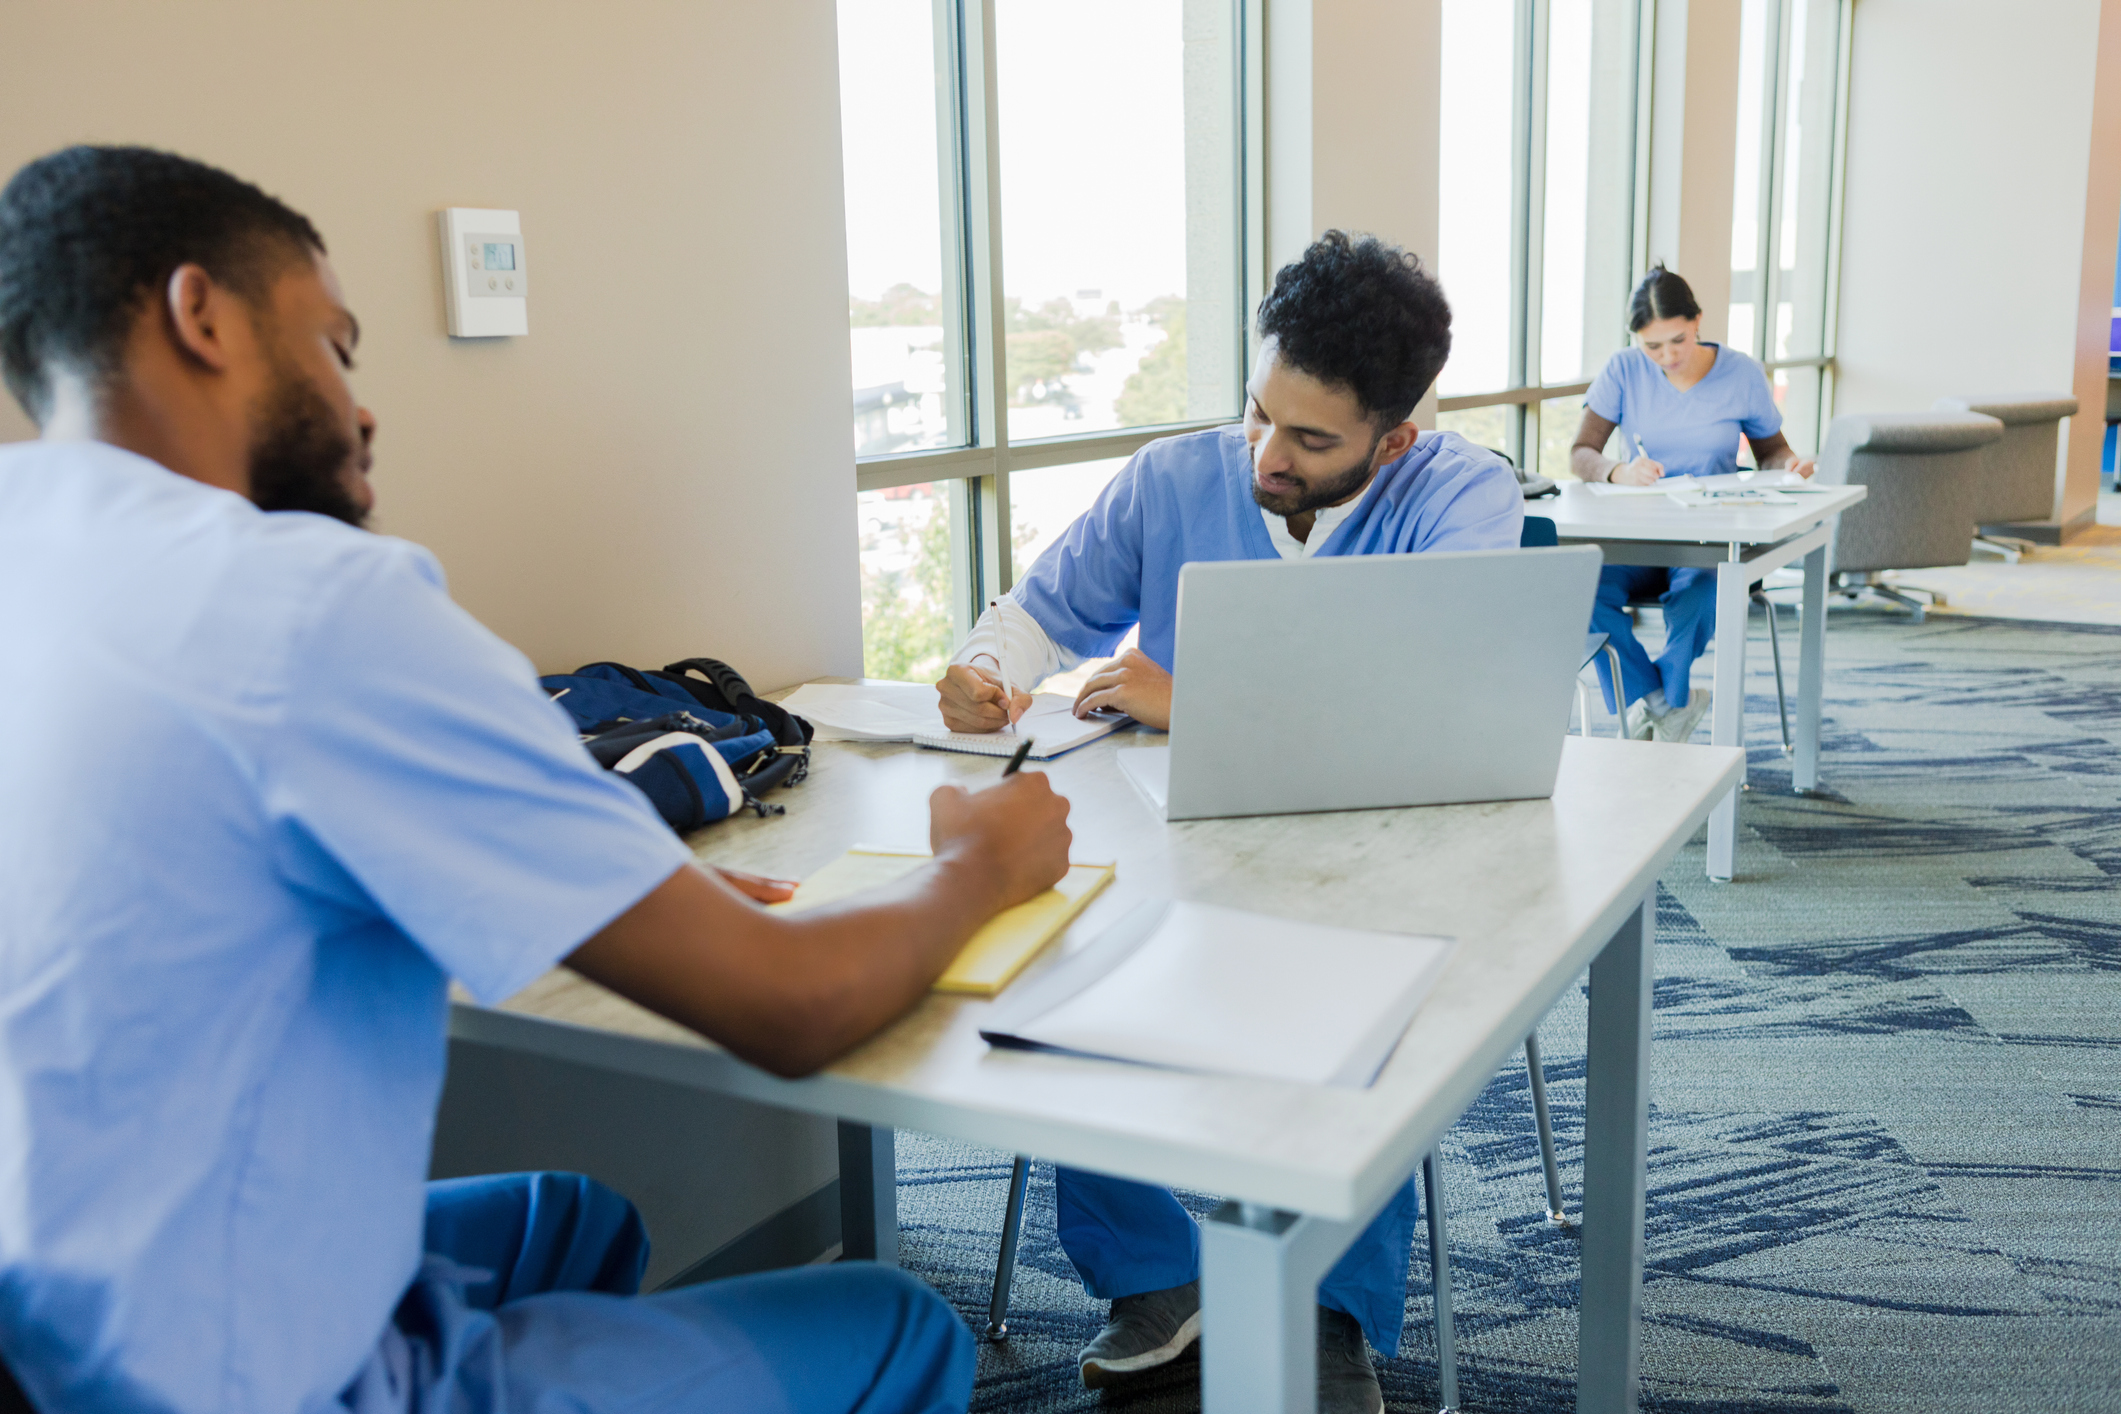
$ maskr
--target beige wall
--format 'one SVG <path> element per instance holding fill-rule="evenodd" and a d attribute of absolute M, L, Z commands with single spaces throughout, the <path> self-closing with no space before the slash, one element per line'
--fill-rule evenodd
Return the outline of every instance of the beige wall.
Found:
<path fill-rule="evenodd" d="M 507 8 L 400 0 L 319 3 L 12 0 L 0 25 L 0 171 L 71 141 L 148 142 L 221 164 L 279 194 L 318 222 L 366 332 L 356 387 L 380 418 L 378 527 L 434 548 L 461 603 L 549 671 L 603 656 L 650 664 L 701 653 L 728 658 L 763 688 L 860 667 L 834 12 L 832 0 L 633 0 L 596 6 L 540 0 Z M 535 285 L 528 338 L 451 342 L 444 333 L 433 212 L 448 205 L 520 208 Z M 31 435 L 11 403 L 0 414 L 0 439 Z"/>
<path fill-rule="evenodd" d="M 1728 335 L 1738 84 L 1742 12 L 1739 0 L 1660 0 L 1655 13 L 1648 255 L 1651 263 L 1661 260 L 1686 279 L 1702 309 L 1702 336 L 1715 342 Z"/>
<path fill-rule="evenodd" d="M 1267 6 L 1267 279 L 1326 229 L 1337 228 L 1379 235 L 1417 253 L 1432 272 L 1437 267 L 1440 110 L 1441 0 L 1275 0 Z M 1421 426 L 1434 425 L 1433 388 L 1414 413 Z"/>
<path fill-rule="evenodd" d="M 2085 413 L 2070 422 L 2063 518 L 2088 514 L 2095 498 L 2116 223 L 2121 218 L 2120 3 L 2097 0 L 1860 0 L 1855 17 L 1839 315 L 1836 412 L 1923 410 L 1939 395 L 2074 391 Z"/>

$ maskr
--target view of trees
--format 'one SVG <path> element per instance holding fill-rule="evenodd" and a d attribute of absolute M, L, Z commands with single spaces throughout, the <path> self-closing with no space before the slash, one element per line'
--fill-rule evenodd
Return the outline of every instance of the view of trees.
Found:
<path fill-rule="evenodd" d="M 950 582 L 949 519 L 945 503 L 937 496 L 915 539 L 913 563 L 905 570 L 879 571 L 865 559 L 862 568 L 862 609 L 865 676 L 900 681 L 933 680 L 941 675 L 952 645 L 953 623 L 949 607 Z"/>
<path fill-rule="evenodd" d="M 941 295 L 924 292 L 911 284 L 901 283 L 889 287 L 876 301 L 850 297 L 850 327 L 911 326 L 934 326 L 943 323 Z"/>
<path fill-rule="evenodd" d="M 1005 348 L 1012 403 L 1020 405 L 1058 392 L 1060 380 L 1077 370 L 1081 357 L 1121 346 L 1119 305 L 1112 301 L 1103 315 L 1079 316 L 1070 300 L 1055 297 L 1032 310 L 1025 310 L 1020 299 L 1012 297 L 1005 301 Z"/>
<path fill-rule="evenodd" d="M 1188 416 L 1189 395 L 1186 344 L 1186 302 L 1178 296 L 1168 295 L 1153 299 L 1142 311 L 1152 323 L 1163 329 L 1166 336 L 1145 355 L 1137 371 L 1128 377 L 1114 406 L 1120 426 L 1149 426 L 1180 421 Z"/>

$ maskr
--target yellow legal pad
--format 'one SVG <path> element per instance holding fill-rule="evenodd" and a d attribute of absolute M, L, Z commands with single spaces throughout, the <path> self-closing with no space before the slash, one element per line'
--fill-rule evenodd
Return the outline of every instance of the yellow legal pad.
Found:
<path fill-rule="evenodd" d="M 951 965 L 933 985 L 934 991 L 988 997 L 997 994 L 1113 880 L 1116 865 L 1074 865 L 1053 889 L 992 917 L 969 941 Z M 802 883 L 793 899 L 769 907 L 791 911 L 819 906 L 898 879 L 931 857 L 926 854 L 856 848 L 816 872 Z"/>

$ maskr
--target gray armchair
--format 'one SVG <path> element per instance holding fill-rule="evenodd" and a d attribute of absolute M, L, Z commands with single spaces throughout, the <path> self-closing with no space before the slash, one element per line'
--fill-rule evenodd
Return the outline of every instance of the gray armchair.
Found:
<path fill-rule="evenodd" d="M 1910 414 L 1858 414 L 1835 418 L 1818 461 L 1817 482 L 1830 485 L 1862 484 L 1869 496 L 1841 516 L 1828 555 L 1835 591 L 1852 598 L 1867 593 L 1899 603 L 1920 623 L 1926 605 L 1878 578 L 1885 571 L 1965 564 L 1970 557 L 1975 527 L 1984 503 L 1985 450 L 2000 440 L 2006 428 L 1997 418 L 1970 412 L 1936 411 Z M 1944 602 L 1932 592 L 1932 603 Z"/>
<path fill-rule="evenodd" d="M 1985 452 L 1989 467 L 1982 484 L 1982 497 L 1977 506 L 1978 545 L 1994 550 L 2013 563 L 2030 540 L 2014 531 L 2012 523 L 2049 521 L 2055 512 L 2059 421 L 2078 412 L 2079 404 L 2073 397 L 2039 394 L 1940 397 L 1934 405 L 1937 410 L 1979 413 L 2002 421 L 2005 435 Z"/>

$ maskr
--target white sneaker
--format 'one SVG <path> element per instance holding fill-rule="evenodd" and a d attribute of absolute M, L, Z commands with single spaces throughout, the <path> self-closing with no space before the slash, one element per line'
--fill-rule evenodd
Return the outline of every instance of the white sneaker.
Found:
<path fill-rule="evenodd" d="M 1671 709 L 1664 714 L 1650 719 L 1655 739 L 1659 741 L 1682 743 L 1688 742 L 1712 703 L 1712 692 L 1708 687 L 1692 689 L 1686 706 Z"/>
<path fill-rule="evenodd" d="M 1650 713 L 1645 701 L 1639 700 L 1627 707 L 1624 719 L 1626 737 L 1631 740 L 1644 741 L 1652 740 L 1655 720 Z"/>

